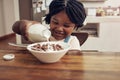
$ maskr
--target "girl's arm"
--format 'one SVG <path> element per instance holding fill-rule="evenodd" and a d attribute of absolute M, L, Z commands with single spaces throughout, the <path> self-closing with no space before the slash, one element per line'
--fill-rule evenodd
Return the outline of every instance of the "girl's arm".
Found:
<path fill-rule="evenodd" d="M 28 40 L 27 31 L 30 26 L 34 24 L 41 23 L 36 21 L 22 20 L 18 20 L 20 21 L 16 21 L 13 25 L 12 27 L 13 33 L 14 31 L 17 35 L 18 34 L 22 36 L 27 40 Z"/>

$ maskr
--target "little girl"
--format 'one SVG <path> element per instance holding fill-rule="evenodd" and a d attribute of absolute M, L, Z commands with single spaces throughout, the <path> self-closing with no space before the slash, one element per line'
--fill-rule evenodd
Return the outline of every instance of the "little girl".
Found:
<path fill-rule="evenodd" d="M 83 22 L 85 21 L 86 15 L 84 7 L 82 3 L 77 0 L 53 0 L 50 4 L 49 8 L 49 12 L 46 16 L 45 20 L 46 24 L 50 24 L 50 26 L 51 36 L 50 41 L 63 41 L 69 43 L 71 45 L 71 49 L 81 50 L 80 49 L 80 45 L 79 41 L 76 36 L 73 36 L 71 35 L 75 28 L 76 29 L 77 29 L 83 26 Z M 22 20 L 15 22 L 16 23 L 12 26 L 14 32 L 21 35 L 25 37 L 25 39 L 30 40 L 29 36 L 29 32 L 30 30 L 28 29 L 37 29 L 38 32 L 41 31 L 41 24 L 39 22 L 33 21 L 23 20 Z M 35 26 L 35 24 L 38 24 L 38 26 Z M 34 40 L 33 42 L 35 42 Z"/>

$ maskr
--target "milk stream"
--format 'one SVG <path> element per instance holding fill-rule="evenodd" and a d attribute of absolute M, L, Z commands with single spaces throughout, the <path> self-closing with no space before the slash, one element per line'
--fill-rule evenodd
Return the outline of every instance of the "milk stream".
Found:
<path fill-rule="evenodd" d="M 46 51 L 51 51 L 51 48 L 49 43 L 49 39 L 51 35 L 51 34 L 50 30 L 47 29 L 43 31 L 44 38 L 45 37 L 46 37 L 48 44 L 48 50 Z"/>

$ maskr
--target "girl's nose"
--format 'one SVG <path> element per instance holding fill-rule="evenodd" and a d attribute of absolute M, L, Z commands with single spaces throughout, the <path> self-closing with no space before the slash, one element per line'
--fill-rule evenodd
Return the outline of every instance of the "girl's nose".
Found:
<path fill-rule="evenodd" d="M 56 27 L 58 31 L 63 31 L 63 26 L 59 25 L 56 26 L 58 27 Z"/>

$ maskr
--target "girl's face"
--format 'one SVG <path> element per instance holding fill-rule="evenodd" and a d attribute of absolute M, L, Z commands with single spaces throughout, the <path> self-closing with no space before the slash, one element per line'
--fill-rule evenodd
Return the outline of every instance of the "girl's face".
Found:
<path fill-rule="evenodd" d="M 50 22 L 50 29 L 53 37 L 58 40 L 61 40 L 65 38 L 70 35 L 71 35 L 71 34 L 75 27 L 75 24 L 70 21 L 66 13 L 64 12 L 66 11 L 61 11 L 61 12 L 57 14 L 52 16 Z"/>

